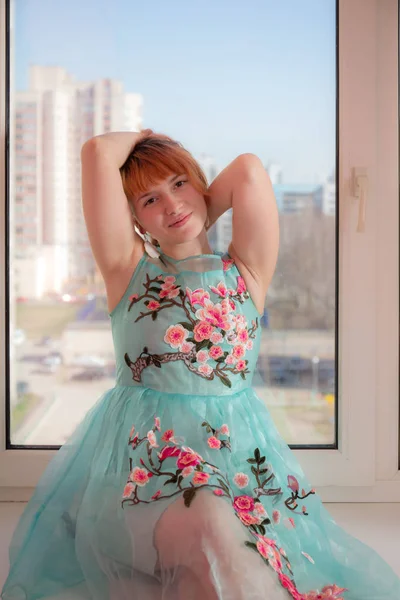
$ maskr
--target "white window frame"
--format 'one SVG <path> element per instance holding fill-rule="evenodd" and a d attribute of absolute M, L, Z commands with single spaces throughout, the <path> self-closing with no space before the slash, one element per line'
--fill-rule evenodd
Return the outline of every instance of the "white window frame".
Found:
<path fill-rule="evenodd" d="M 339 172 L 338 192 L 339 204 L 339 318 L 339 450 L 294 450 L 309 479 L 325 501 L 400 501 L 400 472 L 398 466 L 399 412 L 399 327 L 399 267 L 398 68 L 398 0 L 339 0 L 338 22 L 339 32 Z M 28 498 L 55 451 L 37 450 L 5 450 L 5 318 L 0 318 L 0 500 L 19 500 Z M 0 239 L 4 241 L 5 229 L 5 17 L 5 0 L 0 0 L 0 211 Z M 356 232 L 359 207 L 358 201 L 351 197 L 350 181 L 353 167 L 366 167 L 368 176 L 368 188 L 365 232 Z M 0 312 L 5 316 L 5 260 L 3 243 L 0 249 Z"/>

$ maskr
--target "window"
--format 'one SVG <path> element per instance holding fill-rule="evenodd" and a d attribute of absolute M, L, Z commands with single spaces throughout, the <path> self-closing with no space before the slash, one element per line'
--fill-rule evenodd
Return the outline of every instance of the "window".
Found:
<path fill-rule="evenodd" d="M 183 52 L 166 42 L 166 22 L 175 20 L 174 9 L 161 3 L 155 19 L 154 6 L 143 6 L 125 23 L 140 22 L 133 35 L 146 35 L 147 27 L 160 28 L 151 49 L 139 57 L 143 68 L 131 79 L 128 74 L 121 93 L 114 95 L 114 53 L 120 45 L 97 62 L 103 66 L 89 79 L 68 57 L 69 36 L 56 30 L 56 14 L 16 2 L 17 20 L 30 34 L 27 41 L 13 24 L 8 48 L 30 43 L 31 56 L 35 57 L 35 40 L 43 38 L 41 27 L 57 32 L 57 47 L 66 59 L 59 68 L 68 78 L 67 103 L 57 104 L 58 82 L 48 79 L 42 129 L 35 120 L 12 123 L 15 131 L 30 129 L 36 141 L 32 158 L 9 156 L 7 176 L 10 206 L 18 204 L 16 178 L 27 172 L 38 177 L 35 244 L 27 248 L 20 225 L 10 220 L 8 230 L 10 276 L 7 282 L 10 322 L 8 347 L 9 385 L 3 398 L 10 417 L 9 440 L 4 439 L 4 460 L 16 465 L 30 446 L 36 466 L 27 480 L 34 482 L 50 454 L 39 447 L 58 448 L 97 399 L 114 381 L 115 370 L 104 288 L 91 255 L 81 214 L 73 212 L 80 202 L 79 187 L 68 189 L 67 179 L 79 180 L 79 152 L 84 137 L 109 127 L 109 114 L 121 115 L 121 122 L 111 124 L 116 129 L 134 129 L 141 124 L 175 136 L 195 154 L 211 181 L 226 164 L 242 151 L 253 151 L 261 157 L 272 180 L 280 212 L 281 246 L 278 268 L 267 298 L 262 322 L 263 340 L 254 386 L 267 405 L 281 435 L 292 445 L 315 485 L 368 486 L 382 490 L 379 480 L 395 485 L 399 466 L 393 467 L 394 438 L 400 433 L 394 425 L 397 372 L 393 335 L 379 307 L 391 306 L 391 316 L 399 314 L 391 298 L 393 287 L 377 267 L 396 268 L 380 240 L 397 244 L 395 183 L 398 177 L 393 162 L 376 164 L 377 145 L 393 156 L 394 141 L 382 131 L 393 131 L 393 83 L 397 59 L 390 50 L 397 10 L 396 1 L 372 2 L 363 12 L 366 21 L 361 28 L 358 17 L 359 0 L 314 2 L 304 1 L 295 8 L 268 3 L 254 11 L 226 4 L 190 20 L 191 6 L 183 9 L 190 25 L 180 39 L 187 52 L 184 83 L 174 80 L 174 51 Z M 350 185 L 354 167 L 366 167 L 368 182 L 366 231 L 357 233 L 358 202 Z M 215 249 L 227 248 L 231 234 L 229 213 L 209 233 Z M 27 75 L 23 90 L 9 89 L 10 118 L 16 119 L 19 94 L 29 92 Z M 108 15 L 102 12 L 93 17 L 91 47 L 103 51 L 95 30 Z M 30 68 L 17 62 L 22 52 L 7 58 L 16 79 Z M 391 415 L 390 421 L 377 412 L 375 389 Z M 205 27 L 211 36 L 206 48 L 195 41 Z M 162 87 L 162 95 L 147 85 L 146 72 Z M 96 314 L 95 326 L 85 330 L 84 314 Z M 377 206 L 377 196 L 385 197 L 385 221 Z M 65 125 L 77 128 L 67 147 Z M 73 410 L 65 410 L 72 388 L 76 399 Z M 363 97 L 363 111 L 354 109 L 357 97 Z M 32 61 L 45 77 L 47 67 Z M 71 10 L 70 26 L 79 27 Z M 144 95 L 140 102 L 132 101 L 133 94 Z M 356 55 L 352 50 L 355 44 L 364 51 Z M 104 86 L 108 89 L 106 107 L 103 99 Z M 17 481 L 10 469 L 7 481 Z M 219 86 L 222 71 L 227 84 Z M 230 27 L 226 27 L 226 10 L 230 16 Z M 375 89 L 378 72 L 382 84 Z M 8 20 L 16 16 L 8 10 Z"/>

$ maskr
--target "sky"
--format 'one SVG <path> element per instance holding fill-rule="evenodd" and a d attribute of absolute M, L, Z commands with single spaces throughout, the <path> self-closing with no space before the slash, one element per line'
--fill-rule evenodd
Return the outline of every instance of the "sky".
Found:
<path fill-rule="evenodd" d="M 130 0 L 14 0 L 15 21 L 13 30 L 15 82 L 17 90 L 28 89 L 29 64 L 61 66 L 77 79 L 90 82 L 100 78 L 113 78 L 123 82 L 125 91 L 143 94 L 143 126 L 167 134 L 181 142 L 194 154 L 207 153 L 222 168 L 242 152 L 256 153 L 266 165 L 271 161 L 282 166 L 284 183 L 319 183 L 334 170 L 336 154 L 336 25 L 335 0 Z"/>

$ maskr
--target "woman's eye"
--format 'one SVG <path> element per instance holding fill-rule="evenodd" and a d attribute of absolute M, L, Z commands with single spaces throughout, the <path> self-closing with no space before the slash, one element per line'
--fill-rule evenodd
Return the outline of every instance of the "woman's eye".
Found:
<path fill-rule="evenodd" d="M 153 201 L 156 199 L 152 197 L 153 198 L 149 198 L 145 203 L 145 207 L 146 206 L 150 203 L 154 203 L 151 201 Z"/>
<path fill-rule="evenodd" d="M 185 183 L 185 180 L 181 180 L 181 181 L 176 182 L 176 186 L 181 187 L 181 186 L 183 185 L 180 185 Z"/>

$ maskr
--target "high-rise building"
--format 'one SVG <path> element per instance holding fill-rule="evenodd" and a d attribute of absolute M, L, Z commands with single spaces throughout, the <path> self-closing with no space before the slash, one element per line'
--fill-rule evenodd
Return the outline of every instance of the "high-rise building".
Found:
<path fill-rule="evenodd" d="M 206 176 L 209 186 L 221 170 L 217 165 L 212 157 L 204 153 L 201 153 L 197 160 Z"/>
<path fill-rule="evenodd" d="M 84 281 L 88 276 L 94 276 L 96 270 L 88 239 L 82 211 L 80 150 L 84 142 L 91 137 L 113 130 L 137 131 L 141 128 L 143 99 L 139 94 L 125 93 L 121 82 L 109 79 L 87 82 L 76 81 L 63 67 L 31 66 L 29 74 L 29 90 L 15 93 L 15 145 L 14 149 L 15 205 L 14 232 L 15 238 L 15 283 L 18 295 L 40 296 L 50 291 L 62 292 L 65 286 Z M 24 277 L 19 278 L 18 260 Z"/>

